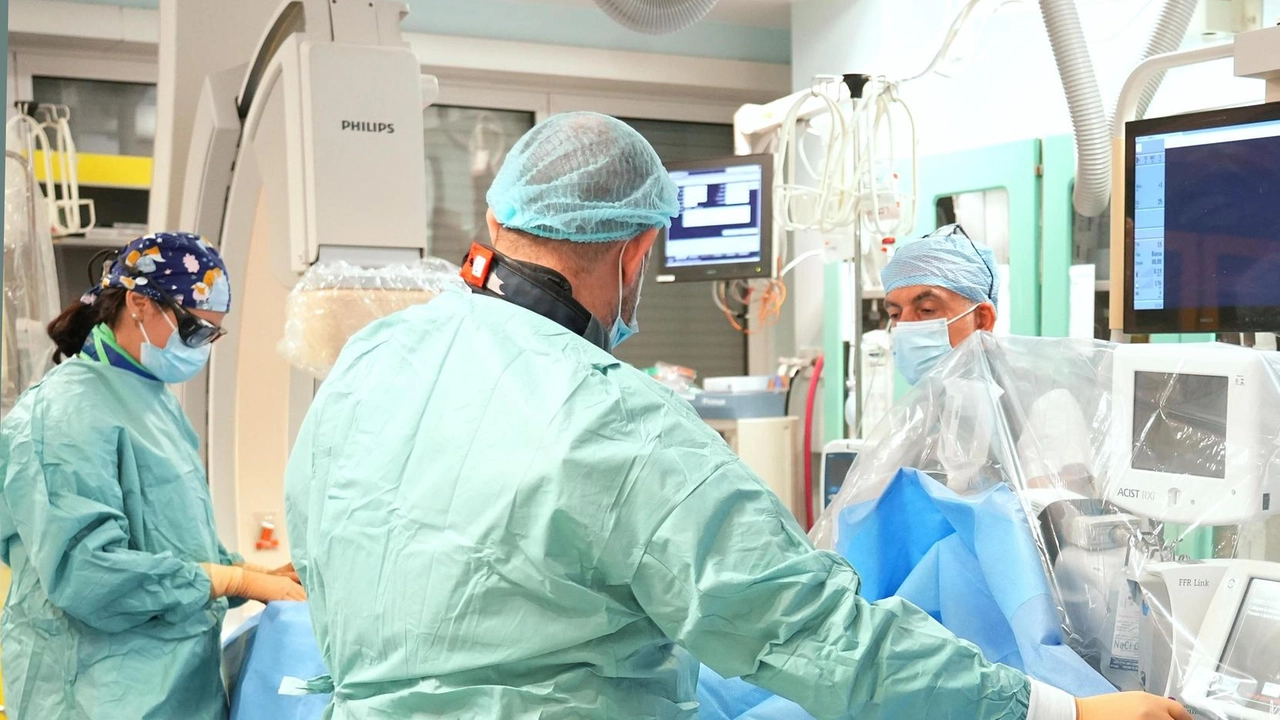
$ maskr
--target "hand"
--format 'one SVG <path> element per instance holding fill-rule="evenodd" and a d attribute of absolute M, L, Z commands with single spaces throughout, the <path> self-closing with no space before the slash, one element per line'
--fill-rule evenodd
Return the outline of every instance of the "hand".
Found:
<path fill-rule="evenodd" d="M 266 603 L 285 600 L 302 601 L 307 598 L 304 589 L 288 577 L 258 572 L 238 566 L 228 566 L 212 564 L 200 565 L 211 578 L 211 598 L 234 597 L 244 598 Z"/>
<path fill-rule="evenodd" d="M 273 569 L 247 562 L 237 563 L 237 567 L 241 567 L 248 571 L 271 575 L 286 577 L 296 583 L 301 584 L 300 579 L 296 572 L 292 563 Z"/>
<path fill-rule="evenodd" d="M 1125 692 L 1080 699 L 1076 700 L 1077 720 L 1193 720 L 1191 714 L 1177 702 L 1140 692 Z"/>
<path fill-rule="evenodd" d="M 289 563 L 270 572 L 271 575 L 286 577 L 290 579 L 294 582 L 300 585 L 301 581 L 296 571 L 292 562 Z"/>

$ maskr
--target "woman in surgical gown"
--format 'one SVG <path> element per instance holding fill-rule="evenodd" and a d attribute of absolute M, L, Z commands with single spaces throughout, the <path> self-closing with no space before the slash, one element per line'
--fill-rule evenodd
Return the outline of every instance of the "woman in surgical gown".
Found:
<path fill-rule="evenodd" d="M 0 456 L 0 557 L 12 570 L 12 585 L 0 624 L 4 687 L 10 720 L 57 720 L 61 718 L 225 718 L 227 705 L 220 669 L 220 627 L 229 601 L 305 599 L 290 566 L 272 572 L 245 564 L 225 550 L 215 533 L 210 496 L 193 429 L 166 384 L 186 382 L 204 367 L 230 305 L 230 288 L 222 258 L 202 238 L 184 233 L 163 233 L 134 240 L 115 257 L 96 287 L 49 325 L 58 365 L 22 397 L 3 423 Z"/>

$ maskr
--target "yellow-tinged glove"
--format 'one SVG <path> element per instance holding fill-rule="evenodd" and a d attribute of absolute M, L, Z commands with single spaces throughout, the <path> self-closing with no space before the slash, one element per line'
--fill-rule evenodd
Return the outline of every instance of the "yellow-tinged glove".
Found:
<path fill-rule="evenodd" d="M 211 581 L 211 597 L 215 599 L 226 597 L 239 597 L 266 603 L 285 600 L 302 601 L 306 599 L 306 593 L 301 586 L 288 577 L 259 572 L 239 566 L 229 566 L 214 564 L 201 564 Z"/>
<path fill-rule="evenodd" d="M 1076 699 L 1077 720 L 1194 720 L 1188 711 L 1177 702 L 1141 692 L 1125 692 L 1080 699 Z"/>
<path fill-rule="evenodd" d="M 301 584 L 300 579 L 296 572 L 292 563 L 273 569 L 247 562 L 241 562 L 236 565 L 250 571 L 272 575 L 287 577 L 296 583 Z"/>

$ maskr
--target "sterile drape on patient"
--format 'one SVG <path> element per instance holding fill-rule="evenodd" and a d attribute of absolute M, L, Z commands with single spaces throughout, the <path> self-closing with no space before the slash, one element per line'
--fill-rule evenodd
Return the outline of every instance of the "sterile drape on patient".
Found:
<path fill-rule="evenodd" d="M 1101 694 L 1115 689 L 1063 641 L 1058 611 L 1042 566 L 1037 544 L 1019 501 L 1008 485 L 998 484 L 969 495 L 960 495 L 920 471 L 905 469 L 895 475 L 879 498 L 845 507 L 836 521 L 840 530 L 836 549 L 860 572 L 863 596 L 872 601 L 896 595 L 923 609 L 955 634 L 977 645 L 988 660 L 1009 665 L 1078 696 Z M 702 720 L 807 720 L 810 716 L 791 702 L 765 693 L 739 680 L 727 680 L 704 667 L 699 683 Z"/>

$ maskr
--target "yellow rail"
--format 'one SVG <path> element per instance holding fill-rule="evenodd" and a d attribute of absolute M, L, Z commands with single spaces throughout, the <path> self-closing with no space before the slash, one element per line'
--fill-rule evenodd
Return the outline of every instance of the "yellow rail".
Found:
<path fill-rule="evenodd" d="M 7 597 L 11 580 L 11 571 L 7 566 L 0 564 L 0 597 Z M 0 684 L 0 709 L 4 704 L 4 698 L 2 681 Z M 0 720 L 4 720 L 7 716 L 3 710 L 0 710 Z"/>
<path fill-rule="evenodd" d="M 79 153 L 77 171 L 80 185 L 150 190 L 153 162 L 151 158 L 87 153 Z M 43 153 L 36 151 L 34 161 L 37 180 L 45 182 Z M 62 180 L 59 165 L 54 162 L 54 182 Z"/>

